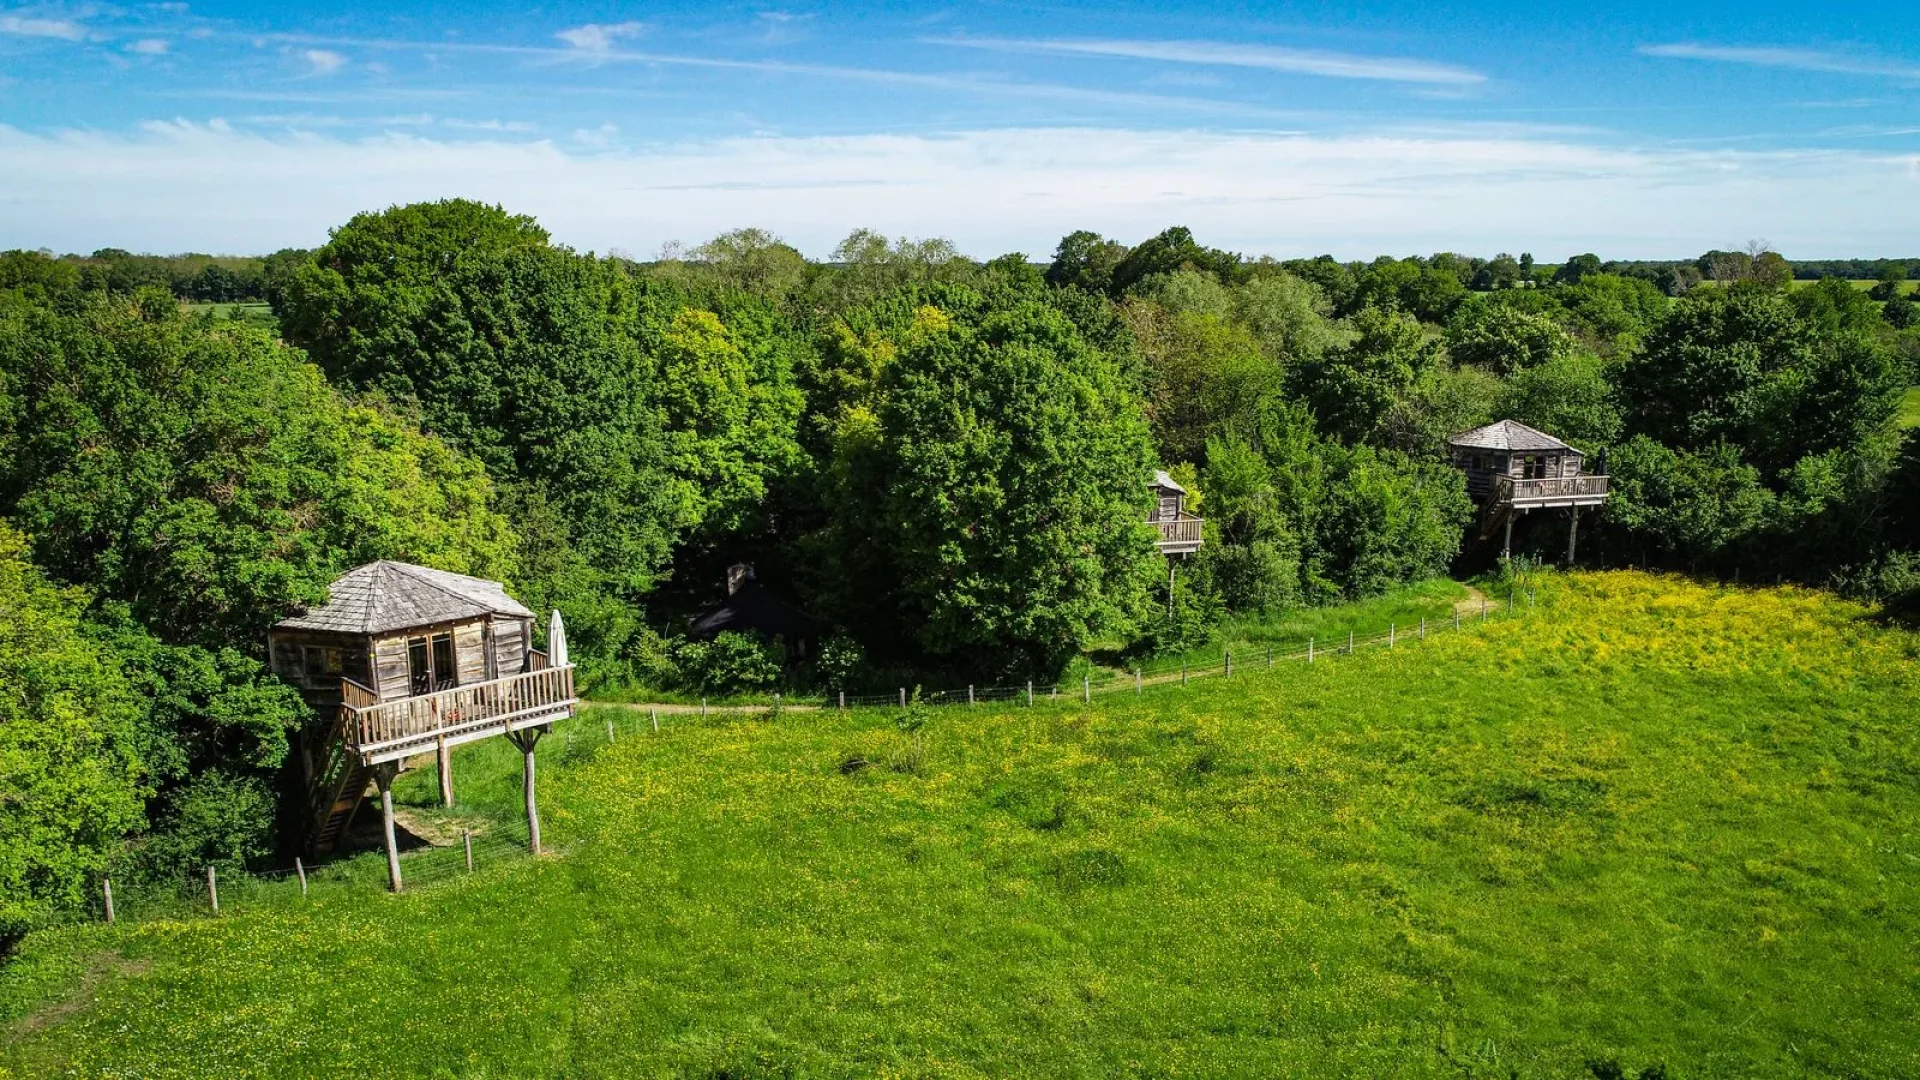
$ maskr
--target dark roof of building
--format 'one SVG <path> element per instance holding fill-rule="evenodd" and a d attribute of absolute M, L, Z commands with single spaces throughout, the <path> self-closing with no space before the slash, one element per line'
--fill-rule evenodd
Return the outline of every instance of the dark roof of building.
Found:
<path fill-rule="evenodd" d="M 1573 447 L 1550 435 L 1514 420 L 1503 420 L 1451 436 L 1449 443 L 1454 446 L 1501 451 L 1543 451 L 1560 450 L 1577 452 Z"/>
<path fill-rule="evenodd" d="M 292 629 L 365 635 L 495 615 L 531 619 L 534 613 L 508 596 L 499 582 L 404 563 L 384 560 L 358 566 L 330 584 L 328 603 L 303 611 L 276 624 L 276 629 Z"/>
<path fill-rule="evenodd" d="M 705 639 L 727 631 L 783 636 L 789 639 L 819 636 L 822 625 L 765 588 L 757 579 L 748 578 L 724 601 L 695 620 L 689 632 L 692 638 Z"/>

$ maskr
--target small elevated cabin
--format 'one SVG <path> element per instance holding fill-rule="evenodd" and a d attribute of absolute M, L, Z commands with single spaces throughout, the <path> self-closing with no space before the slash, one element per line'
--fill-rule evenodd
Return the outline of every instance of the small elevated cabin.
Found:
<path fill-rule="evenodd" d="M 1503 420 L 1450 437 L 1453 464 L 1466 474 L 1467 491 L 1481 509 L 1480 536 L 1485 539 L 1504 526 L 1503 556 L 1510 554 L 1513 517 L 1539 509 L 1569 508 L 1572 513 L 1568 550 L 1569 564 L 1574 558 L 1579 508 L 1604 504 L 1608 494 L 1608 476 L 1583 473 L 1585 454 L 1553 436 L 1513 420 Z"/>
<path fill-rule="evenodd" d="M 752 563 L 737 563 L 727 569 L 727 599 L 698 617 L 689 628 L 689 638 L 708 641 L 724 631 L 755 635 L 782 644 L 788 664 L 799 663 L 811 655 L 823 631 L 821 623 L 795 608 L 759 582 Z"/>
<path fill-rule="evenodd" d="M 331 583 L 328 602 L 285 618 L 269 631 L 269 653 L 273 672 L 298 688 L 328 723 L 304 734 L 302 753 L 312 804 L 307 848 L 315 855 L 330 850 L 349 826 L 371 778 L 380 788 L 386 808 L 390 867 L 398 888 L 388 785 L 405 759 L 428 752 L 438 755 L 443 800 L 452 805 L 449 750 L 453 746 L 502 733 L 517 737 L 527 755 L 530 823 L 537 847 L 537 820 L 533 819 L 531 746 L 541 730 L 571 713 L 575 702 L 572 666 L 549 664 L 547 655 L 531 648 L 532 613 L 496 582 L 400 562 L 382 561 L 359 566 Z"/>
<path fill-rule="evenodd" d="M 1188 514 L 1184 507 L 1186 492 L 1166 471 L 1156 470 L 1152 484 L 1155 494 L 1155 503 L 1148 520 L 1156 526 L 1159 536 L 1157 543 L 1160 553 L 1169 556 L 1194 554 L 1202 545 L 1202 518 Z"/>

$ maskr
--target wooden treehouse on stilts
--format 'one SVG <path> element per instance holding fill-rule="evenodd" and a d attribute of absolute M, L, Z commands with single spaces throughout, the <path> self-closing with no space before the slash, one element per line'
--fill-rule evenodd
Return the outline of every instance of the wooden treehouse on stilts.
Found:
<path fill-rule="evenodd" d="M 401 888 L 391 786 L 395 776 L 412 758 L 435 755 L 443 803 L 453 805 L 450 750 L 461 744 L 498 735 L 508 736 L 523 753 L 526 803 L 531 847 L 538 854 L 540 838 L 535 792 L 534 746 L 554 721 L 571 715 L 576 704 L 573 667 L 531 647 L 532 612 L 511 598 L 498 582 L 398 562 L 382 561 L 357 567 L 331 584 L 328 601 L 275 624 L 268 637 L 273 672 L 300 689 L 324 720 L 303 734 L 299 752 L 309 798 L 305 843 L 310 855 L 327 854 L 341 841 L 372 784 L 380 795 L 391 887 Z M 564 658 L 564 641 L 549 643 Z"/>
<path fill-rule="evenodd" d="M 1603 505 L 1608 497 L 1608 475 L 1583 473 L 1585 454 L 1551 435 L 1515 421 L 1503 420 L 1450 437 L 1453 464 L 1466 474 L 1467 490 L 1479 508 L 1479 536 L 1483 541 L 1503 531 L 1501 558 L 1510 558 L 1514 518 L 1538 510 L 1565 508 L 1571 510 L 1566 559 L 1570 566 L 1575 560 L 1580 509 Z"/>
<path fill-rule="evenodd" d="M 1154 492 L 1155 500 L 1148 519 L 1155 527 L 1158 534 L 1156 545 L 1159 552 L 1168 558 L 1168 613 L 1172 613 L 1174 605 L 1174 577 L 1179 562 L 1197 553 L 1203 544 L 1203 519 L 1187 512 L 1185 508 L 1186 490 L 1164 470 L 1156 470 L 1151 486 Z"/>

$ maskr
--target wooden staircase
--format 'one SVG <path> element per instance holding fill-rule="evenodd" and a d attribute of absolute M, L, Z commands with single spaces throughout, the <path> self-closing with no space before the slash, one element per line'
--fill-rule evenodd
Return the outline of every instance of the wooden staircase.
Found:
<path fill-rule="evenodd" d="M 347 830 L 362 801 L 372 774 L 370 768 L 363 764 L 359 755 L 350 751 L 345 742 L 348 711 L 342 707 L 338 720 L 323 746 L 321 763 L 315 771 L 310 797 L 310 813 L 307 844 L 309 855 L 318 856 L 331 852 Z"/>
<path fill-rule="evenodd" d="M 1509 478 L 1501 477 L 1497 481 L 1482 506 L 1478 527 L 1479 539 L 1486 540 L 1494 536 L 1514 513 L 1512 497 L 1512 483 Z"/>

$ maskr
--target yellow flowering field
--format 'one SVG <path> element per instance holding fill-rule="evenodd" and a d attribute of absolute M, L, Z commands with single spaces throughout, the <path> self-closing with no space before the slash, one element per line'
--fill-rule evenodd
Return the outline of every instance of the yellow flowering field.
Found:
<path fill-rule="evenodd" d="M 1079 701 L 939 711 L 913 733 L 889 710 L 682 720 L 654 735 L 627 712 L 590 712 L 545 746 L 546 827 L 561 852 L 392 896 L 368 888 L 192 919 L 39 933 L 0 974 L 1 1067 L 21 1076 L 925 1076 L 1904 1077 L 1920 1068 L 1920 635 L 1815 592 L 1714 588 L 1636 573 L 1547 576 L 1532 611 L 1381 650 Z M 478 748 L 460 759 L 462 791 L 512 812 L 513 755 Z M 592 740 L 610 716 L 627 725 L 613 744 Z"/>

